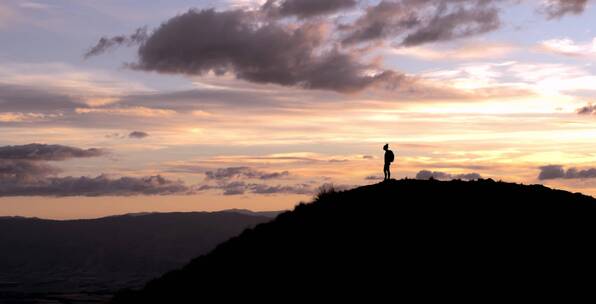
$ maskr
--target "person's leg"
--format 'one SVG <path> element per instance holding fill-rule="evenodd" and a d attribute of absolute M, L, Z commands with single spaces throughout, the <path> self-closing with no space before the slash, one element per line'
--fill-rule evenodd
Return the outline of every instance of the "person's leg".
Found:
<path fill-rule="evenodd" d="M 388 164 L 387 167 L 387 179 L 389 180 L 391 179 L 390 164 Z"/>
<path fill-rule="evenodd" d="M 388 164 L 384 164 L 384 169 L 383 167 L 384 175 L 384 180 L 388 180 L 389 178 L 388 173 L 389 171 Z"/>

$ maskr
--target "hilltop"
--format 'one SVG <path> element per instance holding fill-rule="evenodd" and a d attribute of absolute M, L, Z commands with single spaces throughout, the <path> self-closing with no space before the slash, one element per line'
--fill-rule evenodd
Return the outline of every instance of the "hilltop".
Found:
<path fill-rule="evenodd" d="M 448 295 L 460 298 L 494 298 L 515 290 L 527 292 L 535 287 L 547 288 L 553 284 L 559 287 L 566 281 L 580 280 L 581 274 L 593 273 L 593 258 L 596 252 L 592 245 L 596 229 L 596 200 L 591 197 L 534 185 L 529 186 L 485 180 L 473 181 L 442 181 L 401 180 L 381 183 L 345 191 L 325 191 L 311 203 L 298 205 L 295 210 L 281 214 L 273 221 L 259 225 L 221 244 L 213 251 L 197 258 L 184 267 L 152 281 L 139 291 L 122 291 L 114 298 L 113 303 L 197 303 L 241 299 L 245 302 L 258 301 L 274 301 L 282 303 L 295 300 L 360 300 L 371 303 L 376 299 L 445 299 Z"/>

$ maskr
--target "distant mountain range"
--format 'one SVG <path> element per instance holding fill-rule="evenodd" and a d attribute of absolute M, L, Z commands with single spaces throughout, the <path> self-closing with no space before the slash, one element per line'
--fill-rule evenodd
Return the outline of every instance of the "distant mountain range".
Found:
<path fill-rule="evenodd" d="M 544 299 L 559 291 L 566 299 L 576 293 L 566 292 L 566 287 L 573 286 L 577 290 L 591 291 L 595 267 L 596 200 L 591 197 L 534 185 L 530 186 L 484 180 L 466 182 L 462 181 L 401 180 L 387 182 L 346 191 L 325 191 L 312 203 L 299 205 L 292 211 L 281 214 L 275 220 L 259 225 L 221 244 L 208 254 L 198 257 L 184 267 L 170 272 L 150 282 L 139 291 L 125 290 L 118 293 L 112 303 L 255 303 L 268 302 L 283 303 L 306 302 L 338 303 L 445 302 L 475 302 Z"/>
<path fill-rule="evenodd" d="M 128 287 L 141 287 L 148 279 L 158 276 L 171 269 L 181 267 L 194 257 L 208 252 L 221 242 L 240 233 L 245 229 L 270 220 L 280 212 L 254 212 L 246 210 L 228 210 L 220 212 L 164 213 L 140 213 L 86 220 L 74 220 L 60 221 L 18 217 L 0 217 L 0 303 L 35 303 L 39 301 L 45 303 L 59 302 L 71 303 L 107 300 L 115 290 Z"/>

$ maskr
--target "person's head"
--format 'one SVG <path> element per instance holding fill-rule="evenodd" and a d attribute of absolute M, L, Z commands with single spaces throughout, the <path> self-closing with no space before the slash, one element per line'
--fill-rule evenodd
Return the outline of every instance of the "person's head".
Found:
<path fill-rule="evenodd" d="M 389 145 L 387 144 L 383 146 L 383 150 L 387 151 L 389 147 Z"/>

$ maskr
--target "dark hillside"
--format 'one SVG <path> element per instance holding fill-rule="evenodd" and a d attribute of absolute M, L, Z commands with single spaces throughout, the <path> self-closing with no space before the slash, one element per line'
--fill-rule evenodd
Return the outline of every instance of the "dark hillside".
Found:
<path fill-rule="evenodd" d="M 114 303 L 208 303 L 239 298 L 246 302 L 272 300 L 282 303 L 297 299 L 342 300 L 366 299 L 370 304 L 374 298 L 393 299 L 412 297 L 419 299 L 437 298 L 442 300 L 446 296 L 494 298 L 512 290 L 528 291 L 535 287 L 541 288 L 543 296 L 553 284 L 559 287 L 566 282 L 579 281 L 588 284 L 593 276 L 593 262 L 596 256 L 593 246 L 596 234 L 596 200 L 591 197 L 537 186 L 529 186 L 484 180 L 468 182 L 458 181 L 442 182 L 438 181 L 400 180 L 362 187 L 350 191 L 325 193 L 312 203 L 300 205 L 293 211 L 282 214 L 274 221 L 260 225 L 220 245 L 212 252 L 196 259 L 180 270 L 173 271 L 151 282 L 142 291 L 123 291 L 114 299 Z"/>
<path fill-rule="evenodd" d="M 194 257 L 211 251 L 218 244 L 241 233 L 245 229 L 270 220 L 269 213 L 264 216 L 259 213 L 224 211 L 220 212 L 158 213 L 134 214 L 96 219 L 59 221 L 30 218 L 0 218 L 0 303 L 59 303 L 89 303 L 91 299 L 108 297 L 116 291 L 126 287 L 141 287 L 149 280 L 169 270 L 183 266 Z M 50 294 L 53 302 L 47 300 Z"/>

